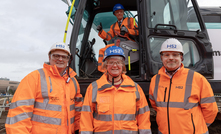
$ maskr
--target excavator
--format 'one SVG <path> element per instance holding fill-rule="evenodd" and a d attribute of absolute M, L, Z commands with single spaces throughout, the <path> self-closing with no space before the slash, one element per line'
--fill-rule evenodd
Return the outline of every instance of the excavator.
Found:
<path fill-rule="evenodd" d="M 68 6 L 68 11 L 66 12 L 70 19 L 68 22 L 72 24 L 72 30 L 69 44 L 73 58 L 71 66 L 77 73 L 77 79 L 80 85 L 82 94 L 84 95 L 89 84 L 99 78 L 103 74 L 99 70 L 99 50 L 108 44 L 115 43 L 118 38 L 124 38 L 120 36 L 114 37 L 109 41 L 106 41 L 99 37 L 98 34 L 97 26 L 102 23 L 103 30 L 109 31 L 111 24 L 116 23 L 116 18 L 113 14 L 113 8 L 115 4 L 120 3 L 125 7 L 124 17 L 133 17 L 139 31 L 139 36 L 131 36 L 131 40 L 120 40 L 120 46 L 124 49 L 126 56 L 127 74 L 136 82 L 141 86 L 145 94 L 148 96 L 150 80 L 158 71 L 162 66 L 162 61 L 161 63 L 159 52 L 161 44 L 168 38 L 177 38 L 182 43 L 184 50 L 184 58 L 183 62 L 184 66 L 200 73 L 208 79 L 213 89 L 215 95 L 220 96 L 221 92 L 221 80 L 214 79 L 214 74 L 218 73 L 214 71 L 213 43 L 211 44 L 208 32 L 202 16 L 201 11 L 196 0 L 113 0 L 109 1 L 105 0 L 63 0 Z"/>

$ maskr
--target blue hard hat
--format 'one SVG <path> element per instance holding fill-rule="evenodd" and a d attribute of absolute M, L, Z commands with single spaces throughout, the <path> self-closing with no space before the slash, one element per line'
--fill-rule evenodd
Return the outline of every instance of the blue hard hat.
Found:
<path fill-rule="evenodd" d="M 115 11 L 118 10 L 122 9 L 125 10 L 123 6 L 124 5 L 119 4 L 115 4 L 115 6 L 113 8 L 113 15 Z"/>
<path fill-rule="evenodd" d="M 107 57 L 112 56 L 122 56 L 124 59 L 125 61 L 125 56 L 124 51 L 121 47 L 115 46 L 110 46 L 112 47 L 108 47 L 105 51 L 103 61 L 105 61 Z"/>

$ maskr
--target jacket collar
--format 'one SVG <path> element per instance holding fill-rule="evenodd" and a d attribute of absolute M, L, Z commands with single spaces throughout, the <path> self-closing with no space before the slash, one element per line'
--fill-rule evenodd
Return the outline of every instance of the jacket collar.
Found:
<path fill-rule="evenodd" d="M 164 66 L 162 67 L 161 68 L 158 72 L 159 75 L 161 75 L 171 78 L 166 72 L 166 70 Z M 184 66 L 182 62 L 180 67 L 178 68 L 181 68 L 177 70 L 173 75 L 174 77 L 174 75 L 178 75 L 184 70 Z"/>
<path fill-rule="evenodd" d="M 118 90 L 131 91 L 136 91 L 135 87 L 134 89 L 135 85 L 135 84 L 133 80 L 128 76 L 124 74 L 122 74 L 123 81 L 118 89 Z M 97 81 L 99 83 L 98 87 L 98 91 L 105 91 L 115 89 L 115 87 L 107 81 L 107 75 L 106 73 L 102 75 Z M 100 84 L 101 83 L 103 84 Z"/>
<path fill-rule="evenodd" d="M 53 65 L 53 66 L 48 63 L 50 62 L 45 62 L 47 63 L 44 63 L 43 67 L 48 70 L 55 76 L 60 76 L 60 74 L 56 66 L 57 65 Z M 69 73 L 71 77 L 74 77 L 76 74 L 69 66 Z M 66 70 L 64 75 L 61 77 L 67 77 L 68 76 L 67 71 L 68 70 Z"/>

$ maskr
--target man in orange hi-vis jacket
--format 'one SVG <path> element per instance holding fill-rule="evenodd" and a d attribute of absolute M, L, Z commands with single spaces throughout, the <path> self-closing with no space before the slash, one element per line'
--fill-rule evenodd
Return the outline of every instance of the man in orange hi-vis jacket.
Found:
<path fill-rule="evenodd" d="M 211 123 L 212 124 L 217 114 L 218 110 L 214 95 L 210 85 L 206 78 L 200 74 L 184 67 L 182 63 L 184 51 L 181 43 L 176 39 L 170 38 L 163 43 L 161 47 L 160 53 L 163 66 L 158 72 L 151 80 L 149 92 L 149 99 L 153 108 L 156 110 L 157 114 L 156 119 L 158 126 L 159 134 L 209 134 L 208 127 Z"/>
<path fill-rule="evenodd" d="M 75 77 L 76 73 L 69 67 L 70 60 L 71 55 L 69 47 L 65 44 L 60 42 L 53 44 L 48 54 L 49 58 L 49 63 L 44 63 L 43 68 L 37 70 L 32 72 L 25 77 L 20 83 L 13 97 L 8 114 L 5 125 L 6 130 L 7 134 L 74 134 L 78 133 L 79 129 L 80 112 L 82 107 L 83 101 L 79 85 Z"/>
<path fill-rule="evenodd" d="M 93 82 L 88 86 L 84 100 L 84 103 L 82 107 L 81 117 L 80 124 L 80 130 L 81 134 L 98 134 L 96 133 L 107 134 L 151 134 L 150 123 L 150 110 L 145 96 L 140 86 L 131 79 L 131 78 L 124 74 L 126 72 L 126 68 L 124 63 L 125 57 L 124 53 L 122 48 L 115 46 L 111 46 L 105 50 L 104 62 L 103 67 L 106 71 L 101 78 Z"/>
<path fill-rule="evenodd" d="M 97 26 L 97 30 L 99 31 L 98 35 L 103 39 L 108 41 L 117 36 L 120 34 L 126 36 L 128 40 L 132 40 L 129 38 L 129 34 L 136 36 L 139 35 L 139 30 L 138 32 L 137 24 L 135 22 L 134 18 L 130 18 L 126 17 L 126 18 L 123 17 L 125 8 L 124 10 L 124 8 L 123 5 L 119 4 L 116 4 L 113 8 L 113 13 L 116 17 L 117 18 L 117 22 L 111 25 L 110 30 L 107 32 L 105 32 L 102 28 L 102 24 L 101 24 Z"/>

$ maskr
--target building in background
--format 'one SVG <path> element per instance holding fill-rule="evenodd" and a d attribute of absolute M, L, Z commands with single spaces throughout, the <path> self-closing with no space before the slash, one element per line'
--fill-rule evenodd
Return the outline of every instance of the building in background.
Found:
<path fill-rule="evenodd" d="M 10 81 L 10 79 L 6 78 L 0 78 L 0 94 L 6 94 L 6 93 L 8 86 L 10 86 L 9 89 L 9 93 L 14 93 L 14 92 L 17 88 L 20 82 L 16 81 Z"/>

